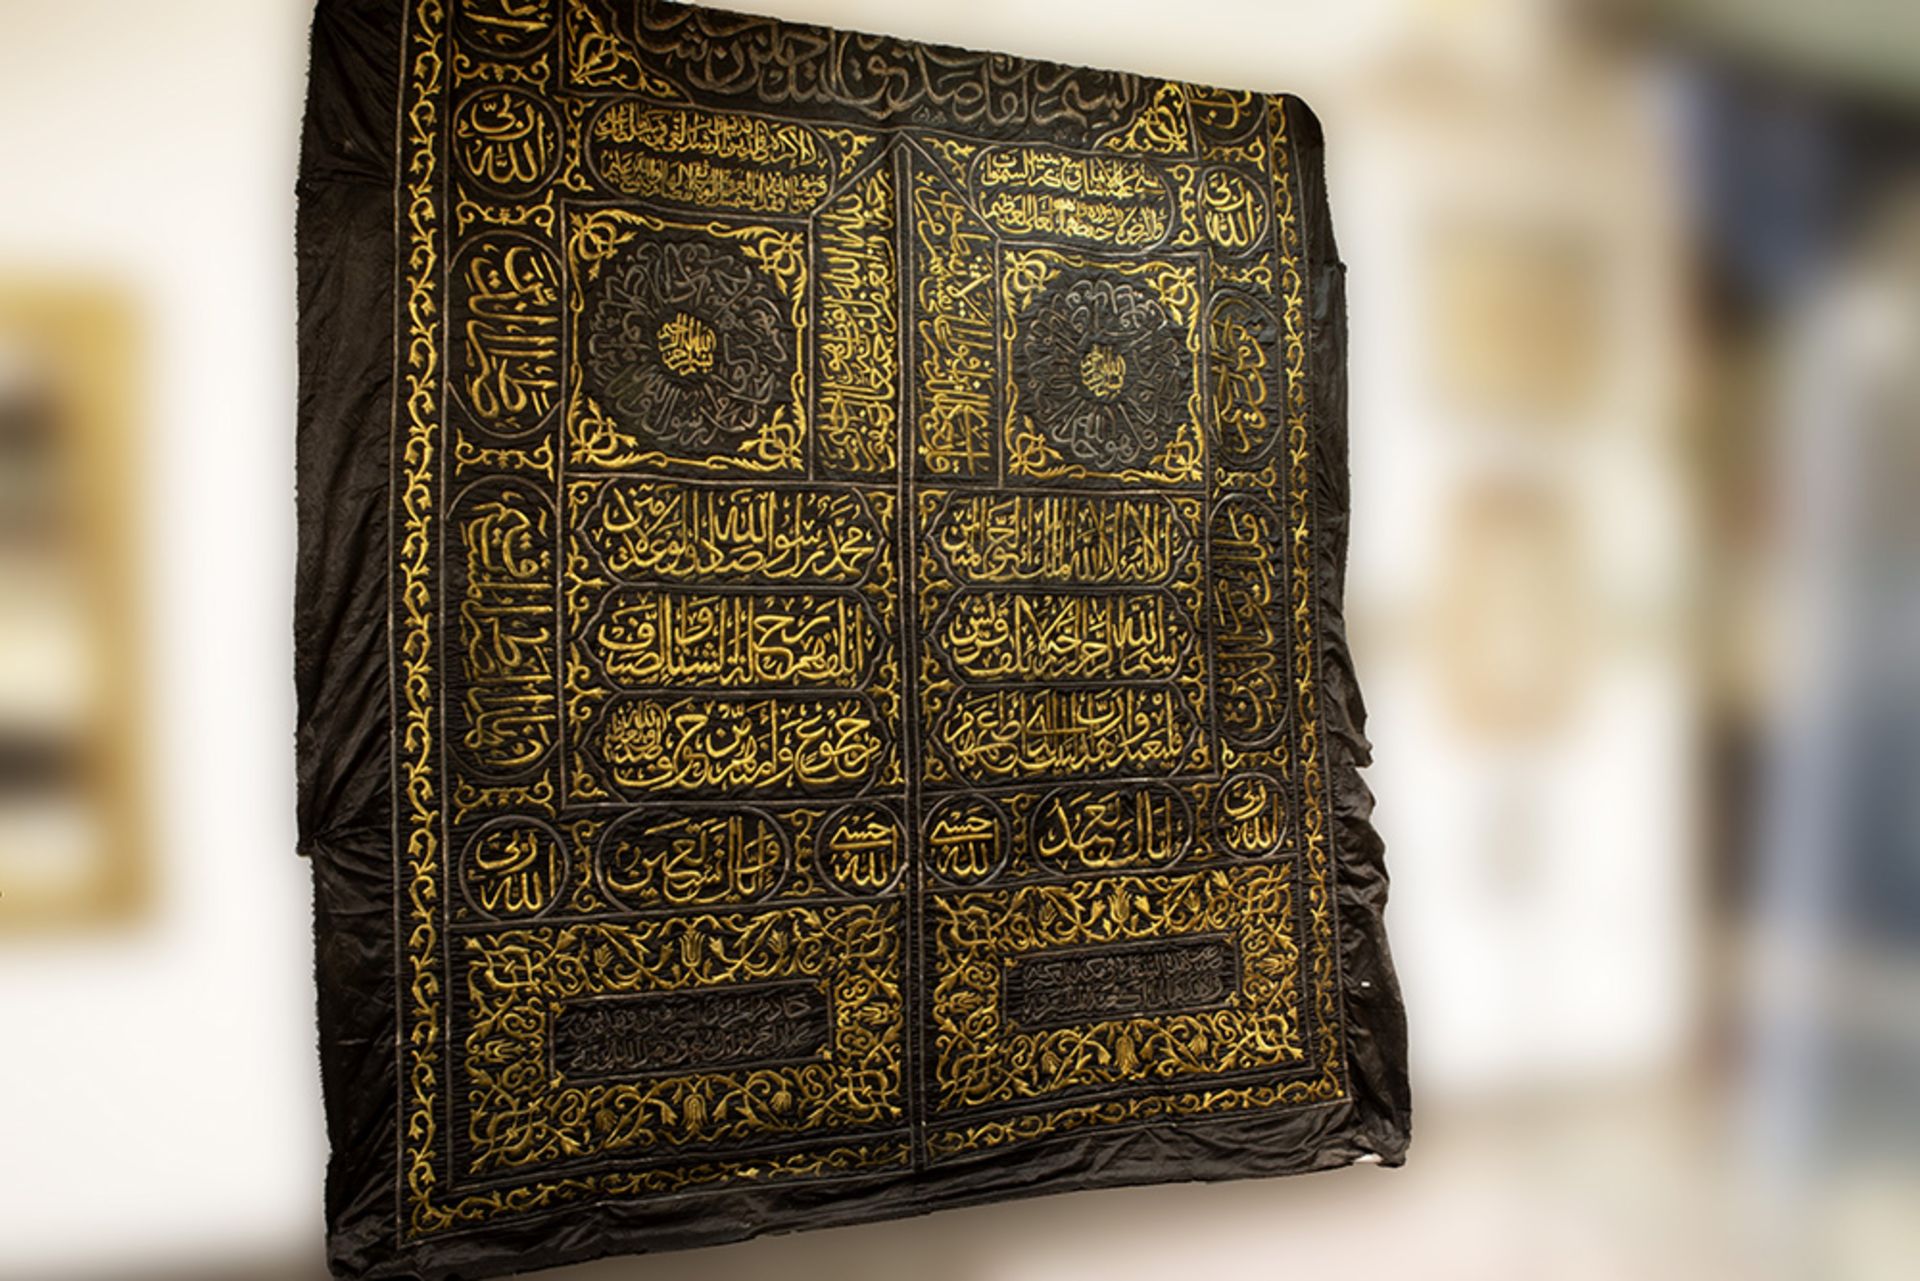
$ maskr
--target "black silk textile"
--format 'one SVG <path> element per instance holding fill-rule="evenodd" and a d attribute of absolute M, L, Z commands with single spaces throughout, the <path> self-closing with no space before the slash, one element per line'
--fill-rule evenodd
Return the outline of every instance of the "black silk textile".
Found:
<path fill-rule="evenodd" d="M 1340 611 L 1347 522 L 1343 276 L 1328 218 L 1320 128 L 1302 102 L 638 0 L 320 0 L 299 184 L 299 822 L 314 876 L 331 1265 L 344 1277 L 470 1277 L 1060 1190 L 1289 1173 L 1404 1155 L 1409 1116 L 1403 1017 L 1382 931 L 1387 881 L 1359 769 L 1368 752 Z"/>

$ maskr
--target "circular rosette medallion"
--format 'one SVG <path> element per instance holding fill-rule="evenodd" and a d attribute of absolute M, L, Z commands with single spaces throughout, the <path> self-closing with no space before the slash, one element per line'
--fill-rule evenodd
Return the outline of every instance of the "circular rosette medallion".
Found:
<path fill-rule="evenodd" d="M 1013 374 L 1025 412 L 1039 432 L 1069 460 L 1097 469 L 1109 470 L 1147 465 L 1168 443 L 1187 416 L 1192 376 L 1180 333 L 1162 302 L 1148 289 L 1123 278 L 1104 274 L 1069 279 L 1046 292 L 1022 319 L 1012 350 Z"/>
<path fill-rule="evenodd" d="M 709 456 L 729 453 L 766 423 L 790 399 L 797 340 L 786 315 L 787 303 L 771 278 L 758 270 L 733 246 L 702 239 L 645 238 L 603 271 L 589 299 L 583 364 L 586 384 L 597 401 L 624 429 L 675 452 Z"/>

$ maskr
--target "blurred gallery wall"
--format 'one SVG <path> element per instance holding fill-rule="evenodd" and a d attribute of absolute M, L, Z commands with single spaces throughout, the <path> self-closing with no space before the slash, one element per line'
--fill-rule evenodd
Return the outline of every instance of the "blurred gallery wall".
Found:
<path fill-rule="evenodd" d="M 1146 1278 L 1193 1270 L 1249 1279 L 1362 1262 L 1439 1277 L 1907 1277 L 1920 1234 L 1920 626 L 1920 10 L 1870 1 L 1650 0 L 1618 4 L 1517 0 L 920 0 L 738 0 L 761 13 L 1202 81 L 1302 92 L 1327 125 L 1335 223 L 1349 267 L 1354 521 L 1348 607 L 1378 761 L 1370 772 L 1395 882 L 1389 922 L 1413 1027 L 1417 1130 L 1409 1167 L 1275 1182 L 1098 1193 L 577 1270 L 592 1277 Z M 0 1277 L 319 1276 L 320 1137 L 305 869 L 292 852 L 292 192 L 308 8 L 297 0 L 0 0 L 0 860 Z"/>

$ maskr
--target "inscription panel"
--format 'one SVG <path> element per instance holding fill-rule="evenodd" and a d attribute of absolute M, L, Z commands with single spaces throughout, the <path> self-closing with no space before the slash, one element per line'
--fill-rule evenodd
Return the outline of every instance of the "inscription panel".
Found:
<path fill-rule="evenodd" d="M 1196 630 L 1168 593 L 1104 594 L 966 589 L 955 596 L 934 632 L 940 653 L 951 663 L 955 677 L 977 684 L 999 680 L 1018 682 L 1168 680 L 1181 671 L 1194 647 Z"/>
<path fill-rule="evenodd" d="M 1153 248 L 1167 237 L 1173 224 L 1173 204 L 1168 181 L 1143 161 L 1118 156 L 1073 154 L 1046 148 L 1000 146 L 983 150 L 972 163 L 972 191 L 989 224 L 1006 237 L 1049 241 L 1066 240 L 1136 249 Z"/>
<path fill-rule="evenodd" d="M 610 481 L 573 490 L 579 546 L 612 581 L 635 583 L 855 586 L 871 579 L 890 534 L 867 497 L 854 492 L 757 486 L 694 487 L 655 482 Z"/>
<path fill-rule="evenodd" d="M 861 790 L 874 782 L 892 747 L 874 702 L 865 696 L 685 696 L 680 698 L 619 696 L 609 702 L 589 740 L 604 764 L 607 780 L 635 800 L 655 793 L 749 793 L 803 794 Z"/>
<path fill-rule="evenodd" d="M 1228 1003 L 1239 989 L 1237 957 L 1231 940 L 1222 938 L 1178 939 L 1019 957 L 1009 960 L 1003 980 L 1008 1025 L 1019 1030 L 1040 1030 L 1146 1015 L 1208 1010 Z"/>
<path fill-rule="evenodd" d="M 606 997 L 559 1006 L 554 1015 L 554 1071 L 565 1081 L 604 1081 L 691 1070 L 711 1071 L 804 1062 L 821 1056 L 831 1042 L 830 1010 L 822 988 L 806 983 L 748 985 L 655 995 Z"/>
<path fill-rule="evenodd" d="M 612 680 L 623 688 L 675 687 L 770 688 L 857 686 L 870 674 L 884 640 L 873 612 L 856 593 L 701 592 L 678 589 L 616 591 L 607 597 L 584 639 Z"/>
<path fill-rule="evenodd" d="M 611 899 L 632 908 L 679 907 L 750 903 L 768 897 L 788 875 L 790 851 L 779 824 L 765 812 L 741 807 L 719 809 L 637 809 L 612 822 L 601 837 L 597 851 L 600 882 Z"/>
<path fill-rule="evenodd" d="M 610 103 L 599 109 L 586 129 L 586 148 L 593 173 L 605 187 L 626 197 L 669 201 L 698 208 L 753 209 L 776 213 L 803 213 L 815 207 L 831 188 L 832 171 L 828 149 L 817 133 L 803 126 L 753 117 L 657 106 L 638 99 Z"/>
<path fill-rule="evenodd" d="M 455 500 L 449 523 L 458 541 L 451 547 L 450 588 L 458 609 L 449 685 L 454 694 L 451 741 L 464 768 L 481 777 L 521 777 L 543 764 L 558 740 L 560 694 L 554 650 L 558 627 L 554 587 L 554 516 L 551 499 L 534 486 L 511 478 L 479 481 Z"/>
<path fill-rule="evenodd" d="M 1095 497 L 1066 494 L 955 495 L 950 499 L 936 491 L 927 492 L 940 506 L 926 539 L 948 573 L 965 583 L 1073 584 L 1116 588 L 1160 585 L 1169 581 L 1194 544 L 1181 508 L 1171 499 L 1147 497 Z"/>
<path fill-rule="evenodd" d="M 519 439 L 545 425 L 558 406 L 560 397 L 561 302 L 558 257 L 537 241 L 518 234 L 499 233 L 474 239 L 463 249 L 455 265 L 456 311 L 452 321 L 458 335 L 452 351 L 451 378 L 455 391 L 476 425 L 489 435 Z"/>

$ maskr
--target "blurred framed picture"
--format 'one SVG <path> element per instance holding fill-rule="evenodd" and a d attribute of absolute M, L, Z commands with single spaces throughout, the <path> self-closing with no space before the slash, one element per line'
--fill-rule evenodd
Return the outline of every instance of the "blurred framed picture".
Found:
<path fill-rule="evenodd" d="M 1607 246 L 1576 221 L 1549 217 L 1502 216 L 1483 211 L 1442 220 L 1433 230 L 1428 260 L 1432 373 L 1442 402 L 1466 418 L 1558 426 L 1579 420 L 1591 411 L 1619 336 L 1608 330 L 1603 272 Z"/>
<path fill-rule="evenodd" d="M 135 784 L 140 721 L 133 657 L 137 624 L 131 560 L 135 320 L 128 300 L 110 288 L 0 281 L 0 935 L 105 924 L 137 916 L 149 901 L 150 879 Z"/>

